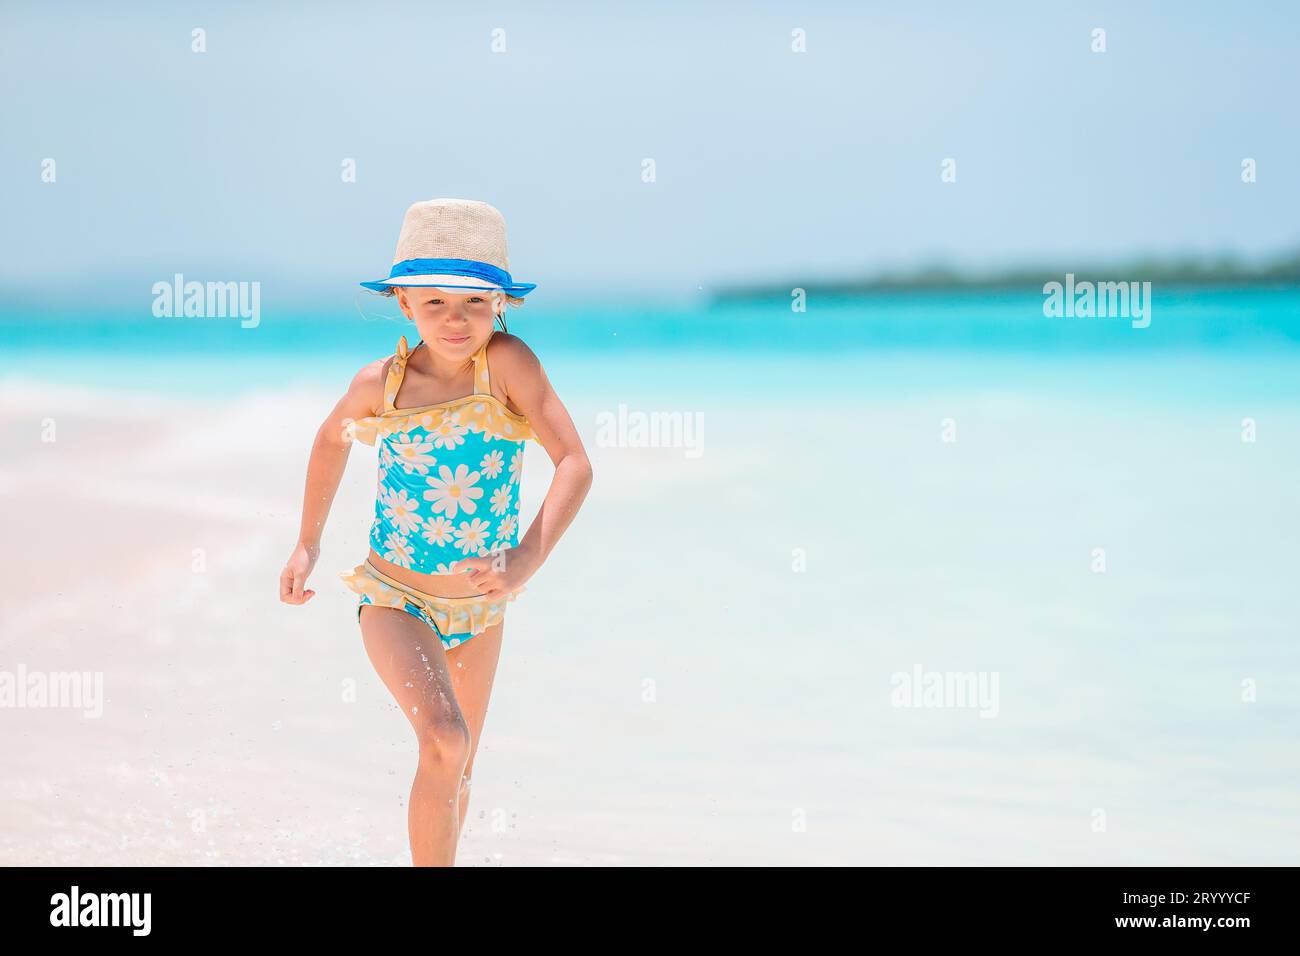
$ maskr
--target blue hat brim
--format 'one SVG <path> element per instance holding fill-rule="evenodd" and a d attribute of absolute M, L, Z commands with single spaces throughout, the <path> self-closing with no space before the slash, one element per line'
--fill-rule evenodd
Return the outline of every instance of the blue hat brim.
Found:
<path fill-rule="evenodd" d="M 359 283 L 363 287 L 378 291 L 396 287 L 464 288 L 485 291 L 500 291 L 510 296 L 521 297 L 536 288 L 536 284 L 516 282 L 507 270 L 490 263 L 469 259 L 439 257 L 435 258 L 413 258 L 395 262 L 387 278 Z"/>
<path fill-rule="evenodd" d="M 404 281 L 400 279 L 384 279 L 382 280 L 359 282 L 360 286 L 376 291 L 383 291 L 389 288 L 402 287 L 460 288 L 484 291 L 501 291 L 509 295 L 522 298 L 538 286 L 534 283 L 515 283 L 509 286 L 502 286 L 486 287 L 479 285 L 461 285 L 443 282 L 433 283 L 416 283 Z"/>

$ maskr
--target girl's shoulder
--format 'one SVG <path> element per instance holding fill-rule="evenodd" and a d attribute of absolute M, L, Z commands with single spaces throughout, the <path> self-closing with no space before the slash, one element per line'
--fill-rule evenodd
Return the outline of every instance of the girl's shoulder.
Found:
<path fill-rule="evenodd" d="M 540 373 L 541 367 L 540 361 L 528 345 L 519 337 L 507 332 L 498 331 L 493 333 L 487 345 L 486 354 L 489 368 L 493 376 L 500 376 L 507 381 L 513 376 L 516 380 Z"/>
<path fill-rule="evenodd" d="M 508 410 L 517 415 L 525 415 L 521 406 L 534 406 L 538 396 L 542 394 L 547 386 L 545 373 L 538 358 L 528 345 L 519 337 L 503 332 L 495 332 L 489 341 L 486 350 L 487 364 L 494 393 L 499 390 Z"/>
<path fill-rule="evenodd" d="M 374 360 L 361 367 L 354 376 L 348 388 L 348 398 L 351 404 L 365 407 L 371 415 L 377 415 L 384 407 L 384 392 L 390 367 L 395 355 L 389 355 Z"/>

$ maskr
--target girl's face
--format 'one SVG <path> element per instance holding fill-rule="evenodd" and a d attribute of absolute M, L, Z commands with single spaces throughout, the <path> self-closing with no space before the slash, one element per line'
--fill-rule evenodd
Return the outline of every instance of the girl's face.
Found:
<path fill-rule="evenodd" d="M 415 323 L 421 338 L 429 349 L 446 358 L 453 359 L 471 356 L 480 349 L 492 334 L 496 308 L 493 291 L 455 290 L 428 287 L 397 287 L 396 296 L 403 313 Z"/>

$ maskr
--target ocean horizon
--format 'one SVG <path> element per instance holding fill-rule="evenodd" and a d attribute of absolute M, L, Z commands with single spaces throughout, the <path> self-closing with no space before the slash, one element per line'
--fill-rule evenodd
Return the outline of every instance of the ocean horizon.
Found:
<path fill-rule="evenodd" d="M 996 375 L 1032 381 L 1068 362 L 1084 369 L 1075 381 L 1111 387 L 1116 376 L 1135 378 L 1129 385 L 1201 392 L 1201 374 L 1214 367 L 1252 390 L 1287 395 L 1292 364 L 1300 359 L 1300 289 L 1192 289 L 1156 291 L 1144 328 L 1128 317 L 1050 317 L 1044 314 L 1044 295 L 1021 292 L 894 293 L 855 297 L 814 297 L 797 313 L 788 301 L 599 307 L 587 301 L 569 306 L 533 302 L 506 314 L 510 331 L 522 337 L 546 364 L 582 389 L 720 385 L 747 394 L 772 395 L 773 386 L 911 390 L 943 383 L 903 373 L 903 366 L 926 367 L 954 383 Z M 53 370 L 68 384 L 141 390 L 153 385 L 202 395 L 224 388 L 263 388 L 290 381 L 339 379 L 372 359 L 391 353 L 399 336 L 419 337 L 390 300 L 364 294 L 319 310 L 266 304 L 256 317 L 157 317 L 146 298 L 137 308 L 39 310 L 9 306 L 0 311 L 0 376 L 22 379 L 37 369 Z M 819 364 L 815 384 L 801 366 L 815 359 Z"/>

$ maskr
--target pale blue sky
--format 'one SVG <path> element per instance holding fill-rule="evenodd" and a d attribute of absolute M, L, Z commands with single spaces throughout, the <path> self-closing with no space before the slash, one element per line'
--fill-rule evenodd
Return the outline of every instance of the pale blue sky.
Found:
<path fill-rule="evenodd" d="M 1283 252 L 1300 244 L 1298 15 L 1288 4 L 1128 3 L 865 4 L 748 2 L 700 9 L 693 3 L 638 4 L 620 12 L 603 3 L 511 4 L 6 4 L 0 43 L 0 160 L 5 212 L 0 233 L 0 285 L 12 289 L 82 280 L 102 282 L 108 299 L 179 271 L 194 279 L 254 279 L 330 300 L 387 271 L 403 209 L 414 199 L 453 196 L 490 200 L 508 217 L 514 274 L 558 298 L 591 288 L 680 297 L 717 283 L 855 274 L 942 260 L 971 266 L 1118 257 L 1141 252 Z M 1258 183 L 1240 183 L 1242 157 L 1258 160 Z M 1107 29 L 1107 53 L 1088 50 L 1093 27 Z M 207 29 L 207 53 L 189 51 L 193 27 Z M 358 183 L 339 181 L 344 157 L 357 159 Z M 957 183 L 940 183 L 939 163 L 957 159 Z M 789 52 L 795 27 L 807 30 L 807 54 Z M 40 183 L 40 163 L 55 158 L 58 183 Z M 492 29 L 505 29 L 507 53 L 490 52 Z M 641 182 L 641 162 L 657 162 L 657 183 Z"/>

